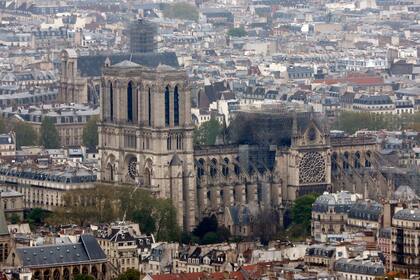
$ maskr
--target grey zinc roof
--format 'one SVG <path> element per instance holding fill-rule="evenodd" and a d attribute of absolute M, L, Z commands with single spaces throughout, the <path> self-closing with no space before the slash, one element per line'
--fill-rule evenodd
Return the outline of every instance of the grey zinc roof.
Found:
<path fill-rule="evenodd" d="M 364 95 L 357 99 L 354 99 L 354 103 L 361 104 L 371 104 L 369 105 L 378 104 L 376 105 L 385 104 L 393 104 L 393 102 L 390 97 L 391 96 L 385 95 Z"/>
<path fill-rule="evenodd" d="M 102 261 L 106 261 L 106 256 L 94 237 L 90 235 L 82 235 L 80 238 L 78 243 L 72 244 L 46 245 L 35 247 L 21 247 L 16 249 L 16 253 L 21 260 L 23 267 L 48 267 L 60 265 L 68 265 L 78 263 L 86 263 Z"/>
<path fill-rule="evenodd" d="M 420 221 L 420 209 L 403 209 L 394 214 L 394 219 L 399 219 L 409 221 Z"/>
<path fill-rule="evenodd" d="M 376 202 L 364 201 L 359 201 L 352 206 L 349 212 L 349 218 L 353 218 L 357 219 L 374 221 L 378 221 L 379 218 L 382 212 L 382 207 L 383 206 Z"/>
<path fill-rule="evenodd" d="M 103 66 L 106 59 L 109 58 L 112 65 L 117 64 L 125 60 L 129 60 L 134 63 L 150 68 L 155 68 L 159 66 L 159 64 L 164 64 L 175 68 L 179 67 L 177 56 L 174 52 L 165 52 L 161 53 L 129 54 L 116 54 L 107 56 L 103 55 L 79 56 L 77 62 L 78 72 L 79 70 L 82 76 L 101 76 Z"/>
<path fill-rule="evenodd" d="M 111 66 L 112 67 L 120 68 L 135 67 L 140 67 L 140 65 L 131 61 L 127 60 L 125 60 L 123 61 L 118 63 Z"/>
<path fill-rule="evenodd" d="M 378 262 L 367 261 L 357 260 L 351 260 L 343 258 L 337 261 L 334 266 L 335 271 L 352 273 L 366 275 L 383 276 L 385 273 L 385 269 L 382 263 Z"/>

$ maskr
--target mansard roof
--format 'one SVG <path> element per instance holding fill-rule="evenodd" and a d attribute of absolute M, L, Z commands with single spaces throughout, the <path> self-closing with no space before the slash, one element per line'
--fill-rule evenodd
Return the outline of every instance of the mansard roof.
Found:
<path fill-rule="evenodd" d="M 370 201 L 359 201 L 352 206 L 349 212 L 349 218 L 359 219 L 363 220 L 378 221 L 379 218 L 382 212 L 383 207 L 379 203 Z"/>
<path fill-rule="evenodd" d="M 360 104 L 373 105 L 392 104 L 393 104 L 393 102 L 390 97 L 391 96 L 385 95 L 363 95 L 359 98 L 354 99 L 354 103 Z"/>
<path fill-rule="evenodd" d="M 358 260 L 354 260 L 356 259 L 351 260 L 344 258 L 337 260 L 334 266 L 335 271 L 351 273 L 358 274 L 378 276 L 383 276 L 385 272 L 385 270 L 383 264 L 379 262 L 374 262 L 367 260 L 368 261 Z"/>
<path fill-rule="evenodd" d="M 420 222 L 420 209 L 403 209 L 394 214 L 394 219 L 397 219 L 409 221 L 413 221 Z"/>
<path fill-rule="evenodd" d="M 352 199 L 352 195 L 347 192 L 342 192 L 335 194 L 325 193 L 317 198 L 312 207 L 312 211 L 317 212 L 327 212 L 329 209 L 329 207 L 333 207 L 337 213 L 344 213 L 349 212 L 351 208 L 356 201 Z"/>
<path fill-rule="evenodd" d="M 22 267 L 48 267 L 97 262 L 104 262 L 108 259 L 105 254 L 94 237 L 90 235 L 82 235 L 80 238 L 78 243 L 72 244 L 62 244 L 48 245 L 33 247 L 20 247 L 16 248 L 16 252 L 22 263 Z"/>

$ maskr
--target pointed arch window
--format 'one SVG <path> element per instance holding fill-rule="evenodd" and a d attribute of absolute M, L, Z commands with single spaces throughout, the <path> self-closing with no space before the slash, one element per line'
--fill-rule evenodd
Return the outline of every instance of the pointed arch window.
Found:
<path fill-rule="evenodd" d="M 133 85 L 131 81 L 128 83 L 127 90 L 127 120 L 128 122 L 132 122 L 133 120 Z"/>
<path fill-rule="evenodd" d="M 151 90 L 152 89 L 148 88 L 148 125 L 151 126 L 152 120 L 152 114 L 151 110 L 152 112 L 151 99 Z"/>
<path fill-rule="evenodd" d="M 112 82 L 109 82 L 109 105 L 110 109 L 109 107 L 110 120 L 113 121 L 114 117 L 113 94 L 113 87 Z"/>
<path fill-rule="evenodd" d="M 170 125 L 170 97 L 169 86 L 166 86 L 165 91 L 165 125 L 168 126 Z"/>
<path fill-rule="evenodd" d="M 175 86 L 174 91 L 174 124 L 175 126 L 179 126 L 179 95 L 178 86 Z"/>

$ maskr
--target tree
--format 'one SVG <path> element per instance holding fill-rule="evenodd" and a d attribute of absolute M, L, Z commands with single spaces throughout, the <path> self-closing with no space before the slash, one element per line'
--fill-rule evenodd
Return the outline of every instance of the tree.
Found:
<path fill-rule="evenodd" d="M 93 276 L 89 275 L 82 274 L 78 274 L 76 275 L 75 275 L 73 279 L 76 280 L 95 280 L 95 278 Z"/>
<path fill-rule="evenodd" d="M 156 222 L 156 236 L 158 240 L 163 241 L 170 241 L 174 242 L 180 240 L 181 231 L 177 223 L 176 210 L 173 206 L 171 201 L 168 199 L 164 200 L 160 200 L 156 201 L 156 212 L 155 216 Z"/>
<path fill-rule="evenodd" d="M 149 234 L 155 232 L 156 228 L 156 222 L 149 211 L 136 210 L 133 214 L 133 221 L 139 224 L 142 233 Z"/>
<path fill-rule="evenodd" d="M 16 224 L 20 223 L 20 216 L 15 213 L 14 213 L 10 216 L 10 220 L 11 224 Z"/>
<path fill-rule="evenodd" d="M 243 37 L 247 35 L 247 33 L 244 28 L 240 27 L 241 28 L 233 28 L 229 29 L 228 34 L 228 36 L 233 37 Z"/>
<path fill-rule="evenodd" d="M 352 134 L 359 130 L 365 129 L 372 130 L 379 130 L 383 129 L 392 130 L 399 130 L 404 127 L 408 127 L 417 123 L 415 115 L 401 115 L 403 116 L 388 114 L 381 115 L 372 113 L 364 112 L 356 112 L 344 111 L 339 114 L 332 127 L 336 129 L 342 130 L 348 133 Z"/>
<path fill-rule="evenodd" d="M 117 277 L 117 280 L 139 280 L 140 278 L 140 272 L 138 270 L 134 269 L 128 269 L 128 270 L 121 274 Z"/>
<path fill-rule="evenodd" d="M 216 216 L 212 215 L 211 217 L 204 217 L 200 223 L 194 229 L 192 233 L 199 238 L 202 239 L 207 233 L 212 232 L 216 232 L 218 228 L 218 224 Z"/>
<path fill-rule="evenodd" d="M 217 136 L 219 136 L 222 132 L 222 127 L 219 122 L 215 119 L 212 118 L 212 119 L 208 121 L 201 124 L 201 126 L 194 131 L 194 141 L 196 145 L 214 145 L 216 141 Z"/>
<path fill-rule="evenodd" d="M 54 225 L 58 225 L 62 223 L 74 223 L 83 226 L 93 223 L 109 223 L 124 217 L 129 220 L 139 223 L 141 231 L 148 234 L 153 233 L 159 241 L 179 241 L 181 232 L 177 221 L 176 210 L 170 200 L 154 198 L 148 191 L 139 189 L 135 190 L 130 186 L 120 186 L 116 188 L 112 186 L 98 184 L 94 188 L 67 192 L 63 197 L 65 206 L 57 207 L 54 211 L 53 215 L 47 220 Z"/>
<path fill-rule="evenodd" d="M 40 135 L 40 144 L 44 146 L 45 148 L 50 149 L 55 149 L 60 147 L 60 140 L 58 131 L 51 117 L 45 117 L 42 122 L 41 126 Z"/>
<path fill-rule="evenodd" d="M 95 148 L 98 144 L 98 124 L 97 126 L 98 118 L 96 117 L 92 117 L 86 124 L 83 130 L 83 145 L 92 149 Z"/>
<path fill-rule="evenodd" d="M 191 243 L 210 244 L 223 242 L 228 241 L 230 237 L 230 233 L 228 229 L 223 226 L 219 227 L 217 219 L 215 215 L 208 217 L 204 217 L 202 221 L 196 226 L 190 236 L 186 235 L 182 236 L 186 239 L 181 243 Z"/>
<path fill-rule="evenodd" d="M 13 124 L 13 126 L 12 130 L 14 130 L 16 135 L 16 145 L 17 149 L 19 149 L 23 146 L 32 146 L 37 144 L 38 140 L 38 136 L 36 132 L 29 124 L 22 122 L 17 122 Z"/>
<path fill-rule="evenodd" d="M 199 13 L 196 7 L 188 3 L 184 2 L 178 2 L 180 3 L 166 4 L 163 9 L 163 13 L 164 17 L 171 18 L 181 19 L 186 20 L 190 20 L 197 21 L 199 17 Z"/>
<path fill-rule="evenodd" d="M 268 242 L 273 239 L 276 234 L 278 229 L 277 227 L 278 223 L 277 222 L 279 219 L 275 212 L 271 209 L 263 208 L 258 213 L 252 222 L 253 234 L 254 238 L 259 238 L 261 243 L 268 246 Z"/>
<path fill-rule="evenodd" d="M 29 223 L 38 224 L 43 224 L 48 215 L 46 211 L 40 208 L 33 208 L 27 215 L 27 219 Z"/>
<path fill-rule="evenodd" d="M 292 222 L 295 225 L 301 225 L 303 230 L 302 235 L 307 235 L 310 231 L 312 205 L 315 201 L 318 195 L 314 194 L 309 194 L 300 197 L 296 199 L 293 205 L 291 210 Z"/>
<path fill-rule="evenodd" d="M 200 243 L 204 245 L 210 244 L 214 244 L 219 242 L 219 238 L 217 234 L 218 233 L 213 232 L 209 232 L 205 234 Z"/>

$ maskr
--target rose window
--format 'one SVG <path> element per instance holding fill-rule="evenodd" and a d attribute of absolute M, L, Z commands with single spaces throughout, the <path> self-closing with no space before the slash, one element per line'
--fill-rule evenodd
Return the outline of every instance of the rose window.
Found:
<path fill-rule="evenodd" d="M 318 152 L 309 152 L 305 153 L 299 164 L 299 183 L 319 183 L 325 181 L 325 161 L 323 156 Z"/>
<path fill-rule="evenodd" d="M 135 158 L 131 158 L 128 164 L 128 175 L 133 179 L 135 179 L 137 176 L 137 159 Z"/>

